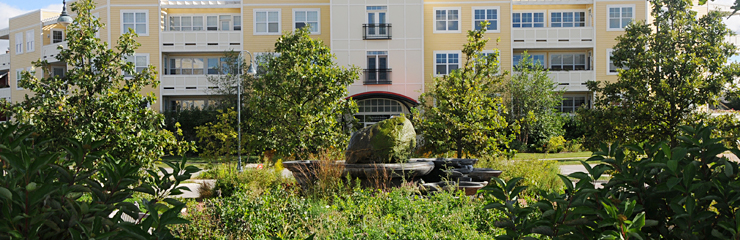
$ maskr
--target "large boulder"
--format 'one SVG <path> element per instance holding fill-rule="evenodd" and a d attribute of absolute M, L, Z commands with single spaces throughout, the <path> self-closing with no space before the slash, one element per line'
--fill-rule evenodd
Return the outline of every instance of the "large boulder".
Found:
<path fill-rule="evenodd" d="M 401 116 L 381 121 L 374 125 L 366 127 L 352 135 L 351 139 L 345 154 L 347 164 L 391 163 L 407 163 L 416 144 L 416 133 L 411 122 L 406 118 Z"/>

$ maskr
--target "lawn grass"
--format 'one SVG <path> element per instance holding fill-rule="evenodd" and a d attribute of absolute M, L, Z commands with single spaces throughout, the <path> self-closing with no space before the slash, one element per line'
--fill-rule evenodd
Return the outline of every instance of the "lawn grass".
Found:
<path fill-rule="evenodd" d="M 588 151 L 583 152 L 574 152 L 552 153 L 517 153 L 512 160 L 521 160 L 544 159 L 559 159 L 557 160 L 564 159 L 562 160 L 571 159 L 586 159 L 592 155 L 592 152 Z"/>

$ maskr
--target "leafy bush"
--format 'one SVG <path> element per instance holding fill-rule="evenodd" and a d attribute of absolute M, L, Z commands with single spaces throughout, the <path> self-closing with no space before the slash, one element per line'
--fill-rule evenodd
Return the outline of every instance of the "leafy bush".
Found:
<path fill-rule="evenodd" d="M 601 160 L 605 163 L 592 167 L 584 162 L 587 173 L 579 172 L 564 176 L 560 176 L 567 189 L 565 193 L 551 192 L 542 196 L 537 203 L 530 206 L 521 206 L 517 200 L 526 187 L 518 185 L 519 177 L 506 182 L 500 179 L 481 190 L 496 198 L 487 207 L 504 211 L 508 217 L 495 225 L 505 228 L 507 233 L 497 239 L 519 239 L 526 236 L 571 239 L 735 239 L 740 238 L 740 179 L 738 164 L 718 155 L 729 151 L 738 156 L 740 152 L 737 148 L 729 149 L 722 144 L 722 139 L 711 137 L 712 128 L 700 125 L 695 127 L 680 127 L 685 134 L 674 138 L 679 139 L 679 145 L 671 149 L 665 141 L 654 144 L 620 146 L 617 142 L 609 147 L 605 144 L 588 160 Z M 595 188 L 594 182 L 608 171 L 612 172 L 612 178 L 601 188 Z M 643 157 L 635 161 L 626 160 L 626 148 Z M 569 178 L 575 178 L 579 181 L 574 184 Z"/>
<path fill-rule="evenodd" d="M 177 124 L 179 123 L 179 128 L 181 131 L 183 139 L 189 142 L 197 142 L 198 149 L 204 148 L 206 144 L 198 141 L 197 133 L 196 131 L 197 127 L 204 126 L 208 123 L 216 122 L 217 111 L 212 108 L 203 109 L 202 108 L 192 108 L 180 109 L 176 111 L 166 111 L 163 113 L 165 121 L 165 129 L 172 132 L 177 132 L 178 130 Z"/>
<path fill-rule="evenodd" d="M 219 164 L 218 166 L 207 171 L 201 174 L 207 176 L 211 179 L 217 179 L 213 189 L 216 193 L 220 191 L 222 197 L 228 197 L 237 192 L 245 192 L 249 194 L 258 195 L 267 189 L 272 188 L 286 184 L 292 184 L 292 180 L 288 178 L 283 177 L 281 171 L 277 171 L 272 168 L 263 169 L 249 168 L 244 168 L 242 173 L 237 172 L 236 168 L 230 165 Z"/>
<path fill-rule="evenodd" d="M 535 195 L 542 191 L 549 191 L 553 189 L 561 189 L 563 186 L 558 176 L 560 172 L 559 166 L 553 161 L 531 160 L 510 160 L 491 158 L 480 158 L 479 162 L 478 162 L 475 167 L 490 168 L 503 171 L 499 177 L 503 179 L 508 180 L 520 177 L 525 179 L 521 184 L 531 187 L 526 192 L 531 195 Z"/>
<path fill-rule="evenodd" d="M 546 152 L 551 153 L 557 153 L 562 151 L 565 147 L 566 140 L 561 136 L 554 136 L 549 139 L 547 145 Z"/>

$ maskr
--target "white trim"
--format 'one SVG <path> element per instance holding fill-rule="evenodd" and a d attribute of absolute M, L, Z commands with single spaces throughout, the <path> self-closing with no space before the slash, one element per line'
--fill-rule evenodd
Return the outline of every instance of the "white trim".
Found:
<path fill-rule="evenodd" d="M 610 69 L 611 58 L 613 50 L 612 48 L 608 48 L 610 49 L 606 49 L 606 75 L 618 75 L 618 71 L 619 68 L 615 69 L 617 70 L 617 72 L 611 72 Z"/>
<path fill-rule="evenodd" d="M 575 59 L 575 55 L 584 55 L 584 69 L 582 70 L 550 70 L 553 71 L 591 71 L 587 69 L 589 65 L 588 60 L 588 52 L 549 52 L 546 57 L 548 62 L 550 62 L 546 65 L 548 69 L 552 69 L 552 60 L 551 60 L 554 55 L 561 55 L 561 66 L 566 65 L 563 63 L 563 59 L 562 56 L 565 55 L 572 55 L 574 56 L 572 66 L 576 65 Z"/>
<path fill-rule="evenodd" d="M 541 27 L 542 28 L 547 28 L 549 25 L 549 19 L 547 15 L 548 14 L 547 10 L 535 10 L 530 9 L 526 10 L 515 10 L 511 12 L 510 20 L 511 26 L 510 24 L 510 29 L 523 29 L 536 28 L 540 28 L 540 27 L 534 27 L 535 22 L 534 21 L 534 13 L 543 13 L 543 27 Z M 532 13 L 532 27 L 513 27 L 514 22 L 513 19 L 513 14 L 515 14 L 516 13 Z M 522 24 L 521 20 L 521 16 L 520 19 L 520 23 L 519 21 L 520 26 Z"/>
<path fill-rule="evenodd" d="M 546 14 L 547 14 L 546 18 L 548 22 L 548 24 L 544 27 L 551 28 L 579 28 L 590 27 L 589 22 L 588 9 L 550 9 L 552 10 L 548 10 Z M 574 13 L 577 12 L 583 12 L 584 14 L 584 26 L 582 27 L 552 27 L 552 13 L 570 13 Z M 559 23 L 563 23 L 562 16 L 562 14 L 561 15 L 561 22 Z"/>
<path fill-rule="evenodd" d="M 25 49 L 24 48 L 24 32 L 19 32 L 15 33 L 15 38 L 14 47 L 15 53 L 16 55 L 23 54 Z"/>
<path fill-rule="evenodd" d="M 495 9 L 497 12 L 496 17 L 497 15 L 496 22 L 496 30 L 487 30 L 486 33 L 500 33 L 501 31 L 501 22 L 502 20 L 500 6 L 490 6 L 486 7 L 472 7 L 471 15 L 472 23 L 472 28 L 470 29 L 474 30 L 476 29 L 475 18 L 475 10 L 482 10 Z"/>
<path fill-rule="evenodd" d="M 447 56 L 447 61 L 446 65 L 448 66 L 446 74 L 437 74 L 436 71 L 437 64 L 436 61 L 436 55 L 439 54 L 458 54 L 458 64 L 457 62 L 458 68 L 456 69 L 460 69 L 462 67 L 463 55 L 461 50 L 451 50 L 447 51 L 443 50 L 441 51 L 433 51 L 433 61 L 432 59 L 433 65 L 432 63 L 433 69 L 433 76 L 436 77 L 448 75 L 451 71 L 449 69 L 450 64 L 449 61 L 449 56 Z"/>
<path fill-rule="evenodd" d="M 65 40 L 66 35 L 64 30 L 62 29 L 61 29 L 54 28 L 50 30 L 50 32 L 51 44 L 60 43 L 58 42 L 54 42 L 54 33 L 57 32 L 61 32 L 62 36 L 62 38 L 60 42 L 64 42 Z"/>
<path fill-rule="evenodd" d="M 250 4 L 246 4 L 246 3 L 242 5 L 245 6 L 298 6 L 331 6 L 331 4 L 329 3 L 268 3 Z"/>
<path fill-rule="evenodd" d="M 271 8 L 269 9 L 253 9 L 253 35 L 281 35 L 282 33 L 282 9 L 276 8 Z M 257 32 L 257 12 L 267 12 L 266 19 L 268 24 L 266 27 L 266 31 L 268 32 Z M 274 12 L 277 11 L 278 13 L 278 28 L 277 32 L 271 33 L 273 32 L 269 32 L 269 12 Z"/>
<path fill-rule="evenodd" d="M 625 31 L 625 28 L 611 28 L 610 25 L 610 9 L 613 8 L 620 8 L 620 24 L 621 26 L 621 22 L 622 16 L 621 18 L 622 11 L 621 13 L 621 8 L 627 7 L 631 7 L 632 9 L 632 21 L 636 20 L 635 19 L 636 11 L 636 5 L 634 4 L 615 4 L 613 5 L 607 5 L 606 8 L 606 23 L 606 31 Z"/>
<path fill-rule="evenodd" d="M 307 11 L 305 12 L 312 11 L 316 11 L 317 13 L 317 20 L 318 24 L 317 29 L 319 29 L 315 32 L 310 32 L 310 35 L 320 35 L 321 33 L 321 9 L 319 8 L 293 8 L 292 11 L 292 25 L 293 31 L 298 30 L 295 28 L 296 18 L 296 11 Z M 308 21 L 308 15 L 306 15 L 306 21 Z"/>
<path fill-rule="evenodd" d="M 124 9 L 120 10 L 120 24 L 121 34 L 125 34 L 125 33 L 127 29 L 124 29 L 124 13 L 134 13 L 134 31 L 136 26 L 136 18 L 135 13 L 144 13 L 146 14 L 145 19 L 146 19 L 145 23 L 145 27 L 147 32 L 143 34 L 141 33 L 137 33 L 139 37 L 140 36 L 149 36 L 149 35 L 151 31 L 149 23 L 150 14 L 149 16 L 149 10 Z"/>
<path fill-rule="evenodd" d="M 432 16 L 434 17 L 432 23 L 431 22 L 433 29 L 433 33 L 460 33 L 462 32 L 461 27 L 462 29 L 462 14 L 461 7 L 434 7 L 433 9 Z M 458 20 L 457 18 L 458 25 L 457 23 L 458 29 L 456 30 L 437 30 L 436 23 L 437 22 L 436 15 L 436 11 L 438 11 L 439 10 L 443 10 L 445 11 L 445 15 L 448 16 L 448 11 L 451 10 L 457 10 L 458 12 Z M 450 21 L 446 19 L 444 19 L 446 24 Z"/>
<path fill-rule="evenodd" d="M 458 1 L 454 1 L 452 2 L 426 2 L 422 3 L 425 5 L 430 4 L 438 4 L 436 5 L 443 4 L 473 4 L 492 3 L 513 3 L 510 1 L 463 1 L 465 2 L 461 1 L 457 2 Z"/>
<path fill-rule="evenodd" d="M 136 72 L 137 64 L 136 66 L 136 61 L 135 57 L 142 56 L 146 57 L 146 66 L 144 67 L 147 67 L 151 65 L 151 61 L 150 54 L 148 53 L 136 53 L 132 55 L 128 55 L 134 57 L 133 61 L 134 67 L 134 72 Z M 124 75 L 124 79 L 131 79 L 131 77 L 125 76 L 128 74 L 124 72 L 123 75 Z M 124 59 L 125 61 L 127 60 L 125 59 Z"/>
<path fill-rule="evenodd" d="M 19 83 L 21 79 L 21 75 L 24 70 L 23 68 L 18 68 L 20 69 L 16 69 L 16 76 L 15 86 L 17 90 L 23 90 L 23 88 L 19 86 Z"/>
<path fill-rule="evenodd" d="M 26 44 L 26 51 L 27 53 L 34 52 L 35 50 L 35 29 L 32 29 L 25 32 L 26 36 L 26 40 L 25 38 Z"/>

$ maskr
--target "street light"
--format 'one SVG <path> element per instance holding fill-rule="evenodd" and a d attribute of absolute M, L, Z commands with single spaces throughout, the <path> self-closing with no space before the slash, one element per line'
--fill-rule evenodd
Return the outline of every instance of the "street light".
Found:
<path fill-rule="evenodd" d="M 238 81 L 238 93 L 237 91 L 238 98 L 237 102 L 238 102 L 237 110 L 238 114 L 238 123 L 237 121 L 238 129 L 238 164 L 237 169 L 239 173 L 243 171 L 242 165 L 241 148 L 241 141 L 242 137 L 241 128 L 241 93 L 242 79 L 240 78 L 236 81 Z M 254 58 L 252 54 L 248 51 L 244 50 L 240 56 L 239 61 L 243 60 L 243 53 L 246 52 L 250 57 L 250 61 L 249 68 L 246 73 L 252 75 L 256 74 L 256 70 L 254 67 Z M 241 73 L 243 74 L 243 65 L 240 68 Z"/>
<path fill-rule="evenodd" d="M 63 0 L 63 9 L 59 17 L 58 18 L 57 22 L 65 27 L 72 23 L 73 21 L 73 19 L 67 14 L 66 9 L 66 0 Z"/>

